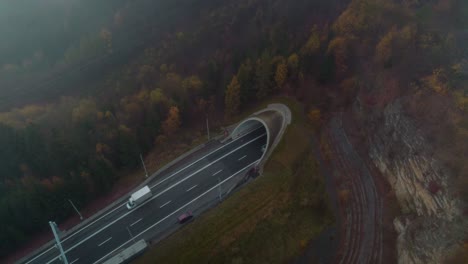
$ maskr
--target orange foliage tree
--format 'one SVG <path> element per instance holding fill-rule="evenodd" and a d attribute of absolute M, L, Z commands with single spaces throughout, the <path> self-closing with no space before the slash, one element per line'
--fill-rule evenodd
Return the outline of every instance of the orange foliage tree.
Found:
<path fill-rule="evenodd" d="M 165 135 L 169 137 L 176 133 L 179 129 L 181 125 L 180 114 L 179 108 L 176 106 L 171 106 L 167 117 L 165 121 L 163 123 L 163 130 Z"/>

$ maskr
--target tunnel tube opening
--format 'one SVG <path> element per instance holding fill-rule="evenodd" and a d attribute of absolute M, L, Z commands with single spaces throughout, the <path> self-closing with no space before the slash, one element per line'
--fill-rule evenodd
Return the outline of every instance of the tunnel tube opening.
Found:
<path fill-rule="evenodd" d="M 234 140 L 247 134 L 252 132 L 260 136 L 266 134 L 266 140 L 261 144 L 260 149 L 263 152 L 259 162 L 262 160 L 269 149 L 270 139 L 271 136 L 266 123 L 262 119 L 253 117 L 247 119 L 242 122 L 235 128 L 231 134 L 231 138 Z"/>

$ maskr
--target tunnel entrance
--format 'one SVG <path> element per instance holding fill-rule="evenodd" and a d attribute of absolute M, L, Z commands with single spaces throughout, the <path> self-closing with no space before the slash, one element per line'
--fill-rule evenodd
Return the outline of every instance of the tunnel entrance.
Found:
<path fill-rule="evenodd" d="M 231 134 L 231 138 L 234 140 L 238 139 L 238 138 L 250 133 L 254 134 L 256 136 L 261 136 L 266 134 L 266 140 L 262 142 L 259 148 L 263 152 L 260 160 L 262 160 L 265 154 L 269 148 L 268 147 L 269 137 L 269 133 L 266 124 L 261 120 L 257 118 L 250 118 L 242 122 L 235 128 Z"/>
<path fill-rule="evenodd" d="M 234 140 L 247 134 L 253 132 L 262 135 L 266 134 L 266 141 L 261 147 L 262 155 L 260 161 L 264 159 L 265 155 L 270 151 L 271 147 L 274 143 L 280 131 L 283 126 L 284 119 L 282 115 L 278 111 L 268 110 L 267 111 L 259 112 L 239 123 L 235 129 L 231 132 L 231 138 Z"/>

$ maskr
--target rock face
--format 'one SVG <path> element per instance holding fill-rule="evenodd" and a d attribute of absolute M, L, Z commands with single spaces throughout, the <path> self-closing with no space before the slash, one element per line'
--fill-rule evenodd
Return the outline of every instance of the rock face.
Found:
<path fill-rule="evenodd" d="M 404 214 L 394 219 L 394 227 L 398 233 L 397 246 L 399 263 L 442 263 L 446 252 L 457 245 L 466 233 L 467 227 L 467 221 L 462 218 L 460 201 L 450 191 L 450 174 L 438 161 L 433 158 L 433 151 L 424 138 L 422 133 L 415 127 L 414 123 L 404 112 L 400 102 L 396 101 L 386 107 L 382 114 L 366 118 L 366 123 L 373 124 L 373 131 L 367 134 L 370 158 L 392 186 Z M 357 106 L 355 110 L 359 112 Z"/>

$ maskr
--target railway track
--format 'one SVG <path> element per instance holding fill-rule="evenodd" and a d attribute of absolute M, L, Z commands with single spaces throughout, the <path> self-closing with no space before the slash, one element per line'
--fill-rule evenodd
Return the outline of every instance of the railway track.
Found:
<path fill-rule="evenodd" d="M 334 263 L 344 264 L 351 263 L 383 263 L 382 257 L 383 253 L 382 200 L 369 170 L 350 142 L 342 126 L 340 113 L 333 117 L 327 129 L 327 136 L 332 153 L 331 165 L 334 171 L 333 175 L 337 190 L 345 190 L 348 194 L 345 202 L 340 202 L 338 206 L 342 218 L 341 225 L 341 237 L 339 249 Z"/>

